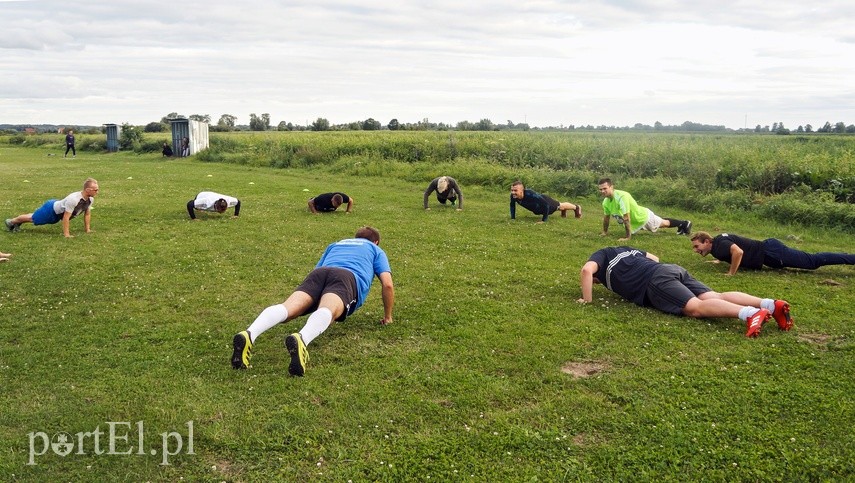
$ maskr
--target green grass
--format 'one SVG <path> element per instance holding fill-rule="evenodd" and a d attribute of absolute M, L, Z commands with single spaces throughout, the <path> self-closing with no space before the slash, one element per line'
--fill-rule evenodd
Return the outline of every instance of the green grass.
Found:
<path fill-rule="evenodd" d="M 93 209 L 93 235 L 82 234 L 82 220 L 71 220 L 72 239 L 64 239 L 57 225 L 0 234 L 0 251 L 15 253 L 11 262 L 0 264 L 0 444 L 0 473 L 5 480 L 298 481 L 459 481 L 686 481 L 829 481 L 855 478 L 853 315 L 855 268 L 830 266 L 816 271 L 742 271 L 735 278 L 691 252 L 688 240 L 669 231 L 633 237 L 633 244 L 681 265 L 714 288 L 789 299 L 797 326 L 786 334 L 767 324 L 760 339 L 748 340 L 739 321 L 682 319 L 632 305 L 596 286 L 594 304 L 579 306 L 578 270 L 592 252 L 619 237 L 601 238 L 595 186 L 580 201 L 587 215 L 580 221 L 554 217 L 544 226 L 525 210 L 509 221 L 507 190 L 463 184 L 467 210 L 421 209 L 423 182 L 304 169 L 275 169 L 184 160 L 162 161 L 158 156 L 80 154 L 74 161 L 48 155 L 48 148 L 0 147 L 3 219 L 78 189 L 87 176 L 98 178 L 101 188 Z M 394 325 L 381 327 L 382 305 L 377 283 L 364 307 L 345 323 L 334 325 L 309 346 L 311 361 L 305 378 L 289 378 L 282 337 L 302 327 L 305 318 L 265 333 L 257 342 L 251 370 L 234 372 L 229 365 L 232 334 L 244 329 L 265 307 L 282 301 L 311 269 L 328 243 L 349 236 L 364 223 L 379 228 L 392 265 L 397 297 Z M 131 423 L 116 451 L 136 445 L 136 423 L 143 420 L 146 450 L 160 447 L 161 433 L 175 431 L 187 438 L 187 421 L 194 421 L 194 454 L 179 453 L 162 466 L 162 455 L 93 455 L 91 439 L 82 454 L 40 456 L 28 466 L 28 433 L 107 432 L 107 421 Z M 853 249 L 851 233 L 784 225 L 743 214 L 685 211 L 638 199 L 661 215 L 694 220 L 695 229 L 725 230 L 757 238 L 797 236 L 790 244 L 809 251 Z M 204 216 L 189 222 L 184 206 L 198 191 L 209 189 L 233 195 L 242 200 L 241 217 Z M 310 215 L 304 207 L 308 196 L 335 188 L 355 197 L 355 214 Z M 606 370 L 578 380 L 560 370 L 567 362 L 598 362 Z"/>

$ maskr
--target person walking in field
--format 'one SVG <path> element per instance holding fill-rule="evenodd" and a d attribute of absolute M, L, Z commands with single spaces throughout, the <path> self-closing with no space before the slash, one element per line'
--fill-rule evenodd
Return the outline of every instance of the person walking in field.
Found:
<path fill-rule="evenodd" d="M 678 235 L 690 235 L 692 222 L 687 220 L 680 220 L 669 218 L 661 218 L 647 208 L 640 206 L 628 192 L 614 189 L 611 179 L 603 178 L 598 181 L 599 193 L 604 197 L 603 204 L 604 215 L 602 236 L 607 236 L 609 228 L 610 220 L 613 216 L 618 223 L 624 226 L 625 236 L 618 241 L 627 241 L 631 239 L 632 234 L 644 229 L 655 233 L 659 228 L 676 227 Z"/>
<path fill-rule="evenodd" d="M 453 208 L 458 200 L 457 211 L 463 210 L 463 197 L 462 192 L 456 180 L 449 176 L 441 176 L 432 180 L 424 193 L 423 201 L 424 209 L 429 211 L 428 201 L 429 195 L 435 191 L 436 195 L 437 201 L 444 205 L 449 201 Z"/>
<path fill-rule="evenodd" d="M 543 223 L 548 220 L 548 216 L 556 211 L 560 211 L 562 217 L 566 218 L 568 210 L 574 212 L 575 218 L 582 218 L 582 209 L 580 205 L 567 202 L 559 202 L 550 197 L 526 188 L 521 181 L 514 181 L 511 186 L 510 205 L 510 216 L 512 220 L 515 219 L 516 209 L 517 204 L 538 215 L 542 215 L 542 219 L 536 223 Z"/>
<path fill-rule="evenodd" d="M 593 283 L 600 283 L 625 299 L 638 305 L 652 307 L 669 314 L 701 318 L 738 318 L 747 323 L 746 337 L 758 337 L 765 321 L 771 318 L 775 319 L 780 330 L 789 331 L 793 324 L 789 303 L 783 300 L 763 299 L 741 292 L 716 292 L 692 277 L 684 268 L 677 265 L 659 263 L 659 258 L 643 250 L 625 246 L 604 248 L 595 252 L 583 266 L 580 275 L 581 297 L 578 303 L 590 303 L 593 299 Z"/>
<path fill-rule="evenodd" d="M 293 376 L 304 376 L 309 359 L 307 346 L 335 321 L 342 322 L 356 311 L 365 301 L 375 276 L 381 281 L 384 315 L 380 323 L 386 325 L 393 322 L 394 288 L 389 261 L 386 254 L 380 247 L 380 234 L 376 229 L 366 226 L 357 230 L 354 238 L 346 239 L 330 244 L 323 253 L 315 268 L 283 303 L 270 306 L 263 310 L 247 329 L 234 335 L 231 362 L 233 369 L 248 369 L 253 346 L 260 335 L 271 328 L 307 313 L 311 313 L 304 327 L 299 331 L 286 336 L 284 343 L 290 356 L 289 373 Z"/>
<path fill-rule="evenodd" d="M 189 215 L 192 220 L 196 220 L 195 210 L 220 213 L 224 213 L 229 207 L 234 207 L 234 213 L 233 217 L 238 217 L 241 209 L 241 202 L 237 198 L 209 191 L 204 191 L 197 194 L 193 200 L 188 201 L 186 207 Z"/>
<path fill-rule="evenodd" d="M 691 237 L 693 251 L 702 256 L 713 254 L 715 264 L 721 261 L 731 264 L 727 275 L 735 275 L 740 267 L 751 269 L 760 269 L 765 266 L 778 269 L 785 268 L 795 268 L 809 270 L 814 270 L 825 265 L 855 265 L 855 254 L 844 253 L 822 252 L 813 254 L 791 248 L 787 246 L 777 239 L 771 238 L 761 241 L 726 233 L 713 237 L 707 232 L 700 231 Z"/>
<path fill-rule="evenodd" d="M 347 204 L 345 213 L 351 214 L 354 203 L 354 199 L 343 193 L 339 192 L 331 192 L 318 195 L 308 200 L 308 207 L 311 212 L 316 214 L 322 212 L 332 212 L 337 210 L 339 206 L 345 203 Z"/>
<path fill-rule="evenodd" d="M 65 152 L 64 157 L 67 157 L 69 150 L 71 150 L 74 158 L 76 158 L 75 138 L 73 130 L 69 130 L 68 134 L 66 136 L 66 145 L 67 147 Z"/>
<path fill-rule="evenodd" d="M 71 193 L 62 200 L 51 199 L 47 201 L 33 213 L 21 214 L 14 218 L 5 220 L 5 225 L 10 232 L 19 232 L 23 223 L 32 223 L 37 226 L 62 222 L 63 235 L 67 238 L 74 237 L 70 233 L 70 220 L 80 214 L 84 213 L 84 229 L 86 233 L 91 233 L 91 206 L 99 190 L 98 182 L 92 178 L 88 178 L 84 183 L 81 191 Z"/>

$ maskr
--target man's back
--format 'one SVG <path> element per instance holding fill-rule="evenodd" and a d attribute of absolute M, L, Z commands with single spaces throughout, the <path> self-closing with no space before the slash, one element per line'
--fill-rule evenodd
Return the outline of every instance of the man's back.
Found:
<path fill-rule="evenodd" d="M 329 245 L 317 263 L 316 268 L 325 267 L 334 267 L 346 269 L 352 272 L 356 278 L 360 295 L 357 307 L 361 306 L 367 296 L 375 275 L 385 272 L 392 272 L 386 253 L 376 244 L 366 238 L 352 238 L 342 240 Z"/>

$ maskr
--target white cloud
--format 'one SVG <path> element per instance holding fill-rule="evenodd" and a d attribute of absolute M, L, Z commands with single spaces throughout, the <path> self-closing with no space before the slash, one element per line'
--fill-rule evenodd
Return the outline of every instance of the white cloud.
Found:
<path fill-rule="evenodd" d="M 653 0 L 582 2 L 551 0 L 478 3 L 446 0 L 437 2 L 337 0 L 239 3 L 195 0 L 168 6 L 142 1 L 114 3 L 0 2 L 0 122 L 98 124 L 115 121 L 145 124 L 173 111 L 184 114 L 237 115 L 239 124 L 248 122 L 249 113 L 269 113 L 274 124 L 282 120 L 301 124 L 323 116 L 336 123 L 367 119 L 417 121 L 423 118 L 451 123 L 488 118 L 498 123 L 509 119 L 541 126 L 567 124 L 620 125 L 695 122 L 742 127 L 747 114 L 752 123 L 821 124 L 828 120 L 855 123 L 855 107 L 838 99 L 855 97 L 855 57 L 848 19 L 855 17 L 855 6 L 839 0 L 817 4 L 789 1 L 762 3 L 732 0 L 694 5 L 685 2 Z"/>

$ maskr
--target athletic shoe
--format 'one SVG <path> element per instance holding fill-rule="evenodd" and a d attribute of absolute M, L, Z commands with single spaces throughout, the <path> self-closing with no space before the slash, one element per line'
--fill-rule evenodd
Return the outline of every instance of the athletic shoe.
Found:
<path fill-rule="evenodd" d="M 581 206 L 577 204 L 575 209 L 574 212 L 574 217 L 578 219 L 582 217 L 582 208 Z"/>
<path fill-rule="evenodd" d="M 249 366 L 249 361 L 252 356 L 252 343 L 248 331 L 242 331 L 235 335 L 233 339 L 233 345 L 234 349 L 231 361 L 232 367 L 235 369 L 247 369 Z"/>
<path fill-rule="evenodd" d="M 293 376 L 303 376 L 305 372 L 309 358 L 305 344 L 303 343 L 301 335 L 298 333 L 293 333 L 285 338 L 285 346 L 291 357 L 291 361 L 288 369 L 290 374 Z"/>
<path fill-rule="evenodd" d="M 14 223 L 12 223 L 11 219 L 6 219 L 5 221 L 5 225 L 7 228 L 7 230 L 11 232 L 15 230 L 15 227 L 18 226 Z"/>
<path fill-rule="evenodd" d="M 790 306 L 786 301 L 780 300 L 775 300 L 774 305 L 774 310 L 772 314 L 777 323 L 780 330 L 789 331 L 793 325 L 793 320 L 790 314 Z"/>
<path fill-rule="evenodd" d="M 681 230 L 678 230 L 678 234 L 687 235 L 687 236 L 691 234 L 692 223 L 691 221 L 687 221 L 682 225 Z M 682 231 L 682 233 L 679 232 Z"/>
<path fill-rule="evenodd" d="M 764 309 L 760 309 L 757 313 L 747 319 L 747 328 L 746 337 L 755 337 L 759 336 L 762 326 L 771 316 L 768 310 Z"/>

